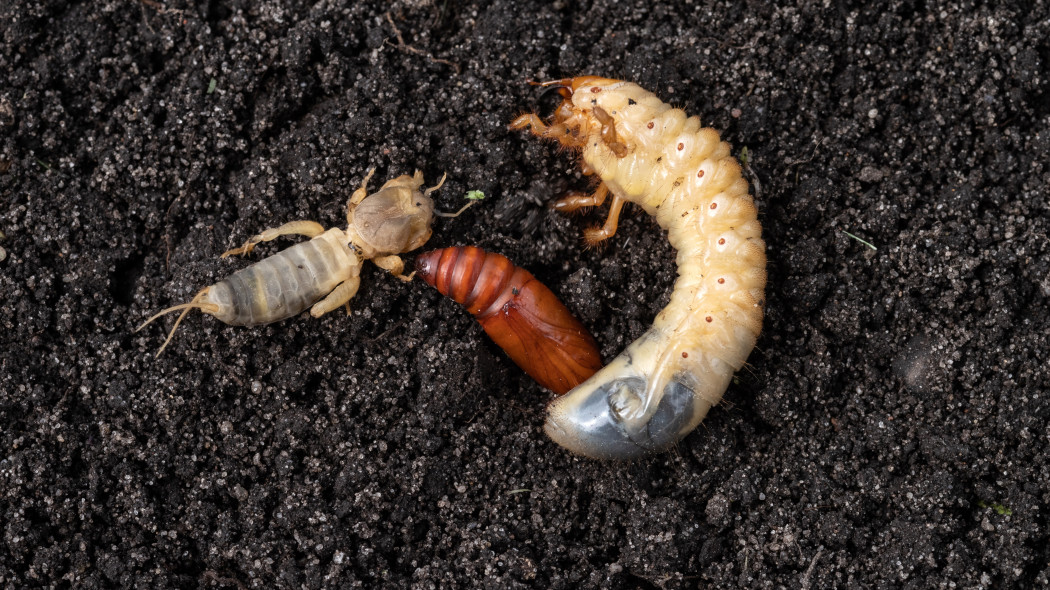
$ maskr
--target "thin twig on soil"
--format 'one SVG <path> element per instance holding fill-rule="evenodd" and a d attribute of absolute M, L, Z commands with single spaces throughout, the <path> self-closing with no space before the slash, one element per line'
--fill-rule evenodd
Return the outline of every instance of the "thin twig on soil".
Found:
<path fill-rule="evenodd" d="M 806 571 L 800 580 L 800 587 L 803 590 L 807 590 L 810 588 L 812 581 L 812 576 L 816 564 L 822 555 L 824 550 L 823 547 L 820 547 L 811 561 Z"/>
<path fill-rule="evenodd" d="M 432 54 L 419 49 L 405 43 L 402 34 L 394 22 L 391 15 L 388 11 L 385 15 L 388 22 L 392 28 L 397 38 L 397 44 L 393 46 L 405 52 L 423 56 L 427 58 L 432 62 L 439 63 L 452 67 L 457 75 L 460 74 L 461 70 L 459 65 L 451 61 L 439 58 L 435 58 Z"/>

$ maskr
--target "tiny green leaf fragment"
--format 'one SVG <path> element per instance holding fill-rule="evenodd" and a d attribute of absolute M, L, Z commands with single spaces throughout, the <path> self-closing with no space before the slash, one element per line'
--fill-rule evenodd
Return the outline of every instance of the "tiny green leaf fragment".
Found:
<path fill-rule="evenodd" d="M 217 81 L 214 77 L 210 79 L 210 80 L 207 91 L 207 94 L 212 94 L 215 90 L 217 85 Z"/>
<path fill-rule="evenodd" d="M 841 230 L 844 234 L 853 239 L 867 246 L 873 250 L 873 251 L 877 251 L 877 247 L 869 242 L 868 242 L 853 234 L 845 231 Z"/>
<path fill-rule="evenodd" d="M 1008 516 L 1013 514 L 1013 511 L 1007 507 L 1001 504 L 995 502 L 987 503 L 983 501 L 978 501 L 978 506 L 982 508 L 990 508 L 994 510 L 998 515 L 1003 516 Z"/>
<path fill-rule="evenodd" d="M 743 167 L 747 167 L 749 163 L 749 149 L 745 146 L 741 148 L 739 158 Z"/>
<path fill-rule="evenodd" d="M 476 201 L 484 199 L 486 195 L 482 191 L 478 190 L 472 190 L 467 192 L 464 198 L 470 200 Z"/>

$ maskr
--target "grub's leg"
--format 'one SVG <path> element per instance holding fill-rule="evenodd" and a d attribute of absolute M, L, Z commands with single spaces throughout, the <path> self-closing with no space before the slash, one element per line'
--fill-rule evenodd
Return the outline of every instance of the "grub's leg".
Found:
<path fill-rule="evenodd" d="M 539 116 L 533 113 L 521 115 L 510 123 L 509 128 L 514 130 L 528 128 L 532 134 L 541 137 L 555 140 L 565 147 L 570 148 L 577 148 L 582 146 L 582 140 L 571 131 L 580 125 L 579 117 L 574 111 L 570 100 L 566 99 L 559 107 L 550 120 L 550 125 L 545 124 Z"/>
<path fill-rule="evenodd" d="M 626 145 L 622 143 L 619 139 L 616 131 L 614 119 L 602 107 L 594 107 L 593 112 L 595 116 L 602 125 L 601 135 L 603 143 L 619 158 L 626 156 L 627 152 Z"/>
<path fill-rule="evenodd" d="M 350 211 L 368 195 L 367 188 L 368 183 L 374 174 L 376 169 L 372 167 L 366 175 L 358 189 L 354 191 L 349 200 L 347 205 L 348 215 L 348 221 L 350 221 Z"/>
<path fill-rule="evenodd" d="M 284 235 L 301 235 L 312 238 L 322 234 L 325 230 L 319 223 L 312 221 L 294 221 L 285 224 L 277 228 L 268 229 L 247 241 L 244 246 L 226 251 L 221 256 L 221 258 L 242 254 L 246 255 L 251 253 L 255 246 L 260 243 L 270 241 Z"/>
<path fill-rule="evenodd" d="M 313 305 L 310 312 L 312 317 L 317 318 L 345 304 L 347 307 L 347 314 L 350 314 L 349 302 L 356 294 L 360 285 L 360 277 L 351 277 L 339 285 L 330 293 L 325 298 Z"/>
<path fill-rule="evenodd" d="M 509 128 L 513 130 L 518 130 L 528 128 L 534 135 L 543 136 L 547 134 L 548 128 L 539 116 L 534 113 L 530 113 L 519 116 L 510 123 Z"/>
<path fill-rule="evenodd" d="M 582 144 L 578 137 L 574 137 L 570 129 L 575 127 L 579 127 L 579 118 L 574 110 L 571 100 L 567 98 L 561 104 L 552 116 L 551 124 L 545 135 L 557 139 L 562 145 L 572 148 L 581 146 Z"/>
<path fill-rule="evenodd" d="M 596 227 L 585 230 L 584 235 L 587 244 L 593 246 L 613 236 L 617 229 L 620 212 L 626 201 L 620 197 L 614 194 L 610 209 L 609 214 L 604 225 L 600 227 Z"/>
<path fill-rule="evenodd" d="M 557 211 L 563 213 L 569 213 L 585 207 L 593 207 L 602 205 L 606 199 L 609 193 L 608 187 L 602 182 L 593 194 L 589 194 L 574 192 L 556 201 L 552 204 L 552 208 Z"/>
<path fill-rule="evenodd" d="M 387 256 L 377 257 L 372 260 L 378 267 L 386 270 L 402 281 L 411 281 L 414 274 L 414 272 L 408 275 L 403 275 L 404 264 L 401 258 L 396 255 L 391 255 Z"/>

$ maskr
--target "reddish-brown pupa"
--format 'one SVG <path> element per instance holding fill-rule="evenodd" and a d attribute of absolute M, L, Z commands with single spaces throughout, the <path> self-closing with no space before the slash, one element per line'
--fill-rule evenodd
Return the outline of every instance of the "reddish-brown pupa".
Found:
<path fill-rule="evenodd" d="M 441 293 L 466 307 L 496 344 L 500 346 L 517 365 L 541 385 L 560 395 L 577 386 L 596 372 L 602 365 L 597 343 L 584 326 L 579 322 L 550 289 L 537 280 L 527 271 L 514 265 L 506 257 L 470 246 L 462 246 L 431 251 L 420 255 L 416 261 L 416 270 L 423 279 Z"/>

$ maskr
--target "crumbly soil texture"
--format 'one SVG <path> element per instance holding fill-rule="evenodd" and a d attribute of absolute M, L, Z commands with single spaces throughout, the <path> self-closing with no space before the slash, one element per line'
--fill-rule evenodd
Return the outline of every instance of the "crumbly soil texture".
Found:
<path fill-rule="evenodd" d="M 1019 588 L 1050 584 L 1050 367 L 1050 237 L 1050 18 L 1042 2 L 739 3 L 735 2 L 342 2 L 133 0 L 85 2 L 7 0 L 0 34 L 0 586 L 76 588 Z M 173 316 L 135 333 L 142 320 L 251 262 L 217 257 L 262 229 L 303 218 L 344 226 L 346 199 L 372 166 L 378 182 L 420 169 L 430 185 L 448 172 L 436 205 L 454 211 L 470 189 L 487 197 L 459 218 L 438 220 L 429 247 L 472 244 L 504 254 L 548 284 L 594 333 L 607 360 L 642 333 L 669 298 L 675 277 L 674 253 L 654 220 L 630 205 L 617 234 L 600 249 L 583 248 L 580 230 L 601 221 L 601 212 L 565 218 L 546 207 L 554 198 L 591 186 L 570 153 L 506 127 L 522 111 L 551 112 L 557 97 L 525 82 L 587 74 L 632 80 L 718 129 L 745 163 L 768 243 L 768 311 L 757 349 L 704 424 L 668 453 L 625 464 L 573 457 L 541 432 L 548 394 L 510 362 L 463 309 L 420 281 L 402 283 L 368 262 L 352 311 L 240 329 L 193 312 L 157 359 Z M 284 237 L 255 251 L 255 260 L 296 242 Z"/>

